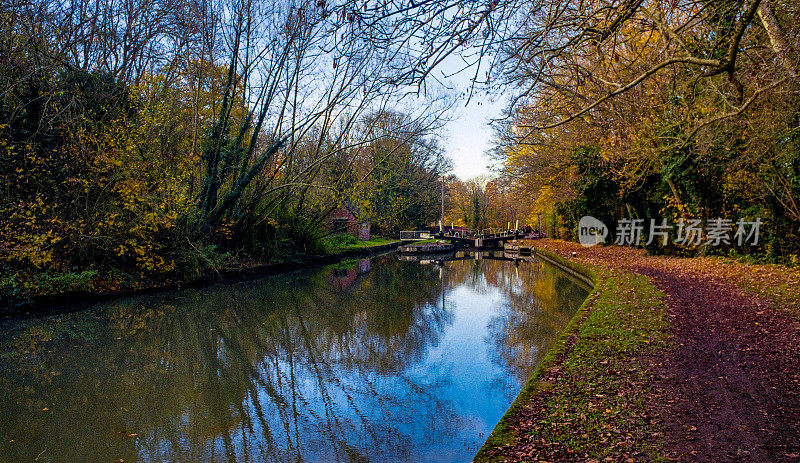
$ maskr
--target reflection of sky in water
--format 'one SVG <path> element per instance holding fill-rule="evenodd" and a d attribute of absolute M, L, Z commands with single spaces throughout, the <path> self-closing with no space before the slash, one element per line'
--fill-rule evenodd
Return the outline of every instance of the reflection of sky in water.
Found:
<path fill-rule="evenodd" d="M 494 311 L 486 309 L 499 307 L 503 302 L 503 296 L 496 287 L 482 294 L 465 285 L 454 288 L 446 293 L 446 304 L 451 304 L 454 315 L 452 324 L 443 334 L 438 345 L 430 348 L 424 362 L 414 367 L 410 374 L 415 377 L 424 378 L 443 374 L 451 379 L 440 392 L 442 397 L 446 397 L 459 416 L 461 428 L 452 441 L 427 449 L 425 460 L 434 461 L 453 461 L 446 456 L 454 444 L 459 444 L 473 454 L 483 442 L 521 387 L 514 378 L 506 375 L 503 367 L 492 362 L 486 349 L 493 347 L 487 345 L 483 336 Z M 454 456 L 465 456 L 459 450 Z"/>
<path fill-rule="evenodd" d="M 384 257 L 254 281 L 113 302 L 79 312 L 37 319 L 6 322 L 0 329 L 0 392 L 7 398 L 0 403 L 0 460 L 63 461 L 67 460 L 182 461 L 469 461 L 511 402 L 586 293 L 563 275 L 548 266 L 492 260 L 447 262 L 443 268 Z"/>

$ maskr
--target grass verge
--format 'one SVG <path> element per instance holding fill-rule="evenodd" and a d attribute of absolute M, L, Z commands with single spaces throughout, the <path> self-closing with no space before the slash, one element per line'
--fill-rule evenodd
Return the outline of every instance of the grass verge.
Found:
<path fill-rule="evenodd" d="M 551 461 L 556 460 L 659 461 L 663 452 L 658 420 L 650 416 L 646 406 L 653 382 L 652 353 L 667 346 L 667 320 L 662 293 L 654 287 L 648 278 L 627 271 L 574 262 L 546 252 L 547 257 L 591 278 L 595 287 L 563 332 L 525 387 L 498 424 L 476 456 L 475 461 Z"/>
<path fill-rule="evenodd" d="M 335 235 L 325 240 L 323 247 L 326 255 L 336 255 L 358 250 L 377 247 L 397 242 L 399 244 L 398 240 L 381 237 L 375 237 L 366 241 L 361 241 L 350 235 L 344 234 L 340 235 Z"/>

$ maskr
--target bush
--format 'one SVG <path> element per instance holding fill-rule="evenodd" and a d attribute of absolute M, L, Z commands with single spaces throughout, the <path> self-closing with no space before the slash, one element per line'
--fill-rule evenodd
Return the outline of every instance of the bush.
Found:
<path fill-rule="evenodd" d="M 3 276 L 0 280 L 0 307 L 12 307 L 20 304 L 24 298 L 22 297 L 23 289 L 22 285 L 17 280 L 15 275 L 8 276 Z"/>
<path fill-rule="evenodd" d="M 25 285 L 29 289 L 28 293 L 32 295 L 49 294 L 57 294 L 78 291 L 88 291 L 91 287 L 92 279 L 97 272 L 94 270 L 86 270 L 78 273 L 73 272 L 55 273 L 55 274 L 48 272 L 36 275 L 26 282 Z"/>
<path fill-rule="evenodd" d="M 228 252 L 220 252 L 216 245 L 207 245 L 199 242 L 193 243 L 189 241 L 187 246 L 181 249 L 178 259 L 178 268 L 183 277 L 191 279 L 201 276 L 209 270 L 216 271 L 226 268 L 234 259 L 232 255 Z"/>
<path fill-rule="evenodd" d="M 350 234 L 342 233 L 323 238 L 321 241 L 321 247 L 324 253 L 329 254 L 340 252 L 350 246 L 358 244 L 359 240 Z"/>

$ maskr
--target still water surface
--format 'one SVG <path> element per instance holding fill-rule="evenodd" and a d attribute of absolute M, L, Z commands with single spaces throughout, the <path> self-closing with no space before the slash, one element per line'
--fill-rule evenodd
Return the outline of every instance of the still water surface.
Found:
<path fill-rule="evenodd" d="M 439 264 L 401 261 L 393 254 L 263 279 L 109 302 L 82 311 L 36 319 L 4 321 L 0 330 L 0 461 L 275 461 L 279 462 L 386 461 L 462 462 L 471 459 L 588 292 L 560 270 L 540 262 L 522 263 L 466 255 L 467 259 Z"/>

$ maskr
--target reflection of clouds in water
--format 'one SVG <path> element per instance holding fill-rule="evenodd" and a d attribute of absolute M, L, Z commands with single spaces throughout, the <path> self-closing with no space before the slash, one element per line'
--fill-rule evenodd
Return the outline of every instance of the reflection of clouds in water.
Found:
<path fill-rule="evenodd" d="M 0 334 L 0 390 L 6 399 L 0 403 L 0 434 L 16 441 L 0 443 L 0 460 L 31 460 L 47 448 L 40 461 L 115 459 L 153 461 L 168 460 L 287 461 L 418 461 L 434 455 L 451 455 L 454 461 L 469 459 L 473 450 L 463 448 L 483 440 L 476 435 L 491 428 L 516 391 L 500 391 L 496 381 L 508 367 L 506 335 L 497 327 L 506 322 L 525 327 L 518 305 L 531 303 L 519 284 L 536 285 L 503 263 L 483 261 L 448 263 L 442 272 L 439 267 L 379 258 L 343 266 L 154 296 L 125 299 L 82 312 L 11 323 Z M 465 349 L 471 341 L 485 346 L 483 332 L 487 323 L 503 362 L 485 360 L 486 352 Z M 483 323 L 470 327 L 464 309 L 468 304 Z M 470 386 L 496 398 L 461 397 Z M 502 308 L 479 306 L 476 297 L 502 301 Z M 482 374 L 482 383 L 473 386 L 468 368 Z"/>

